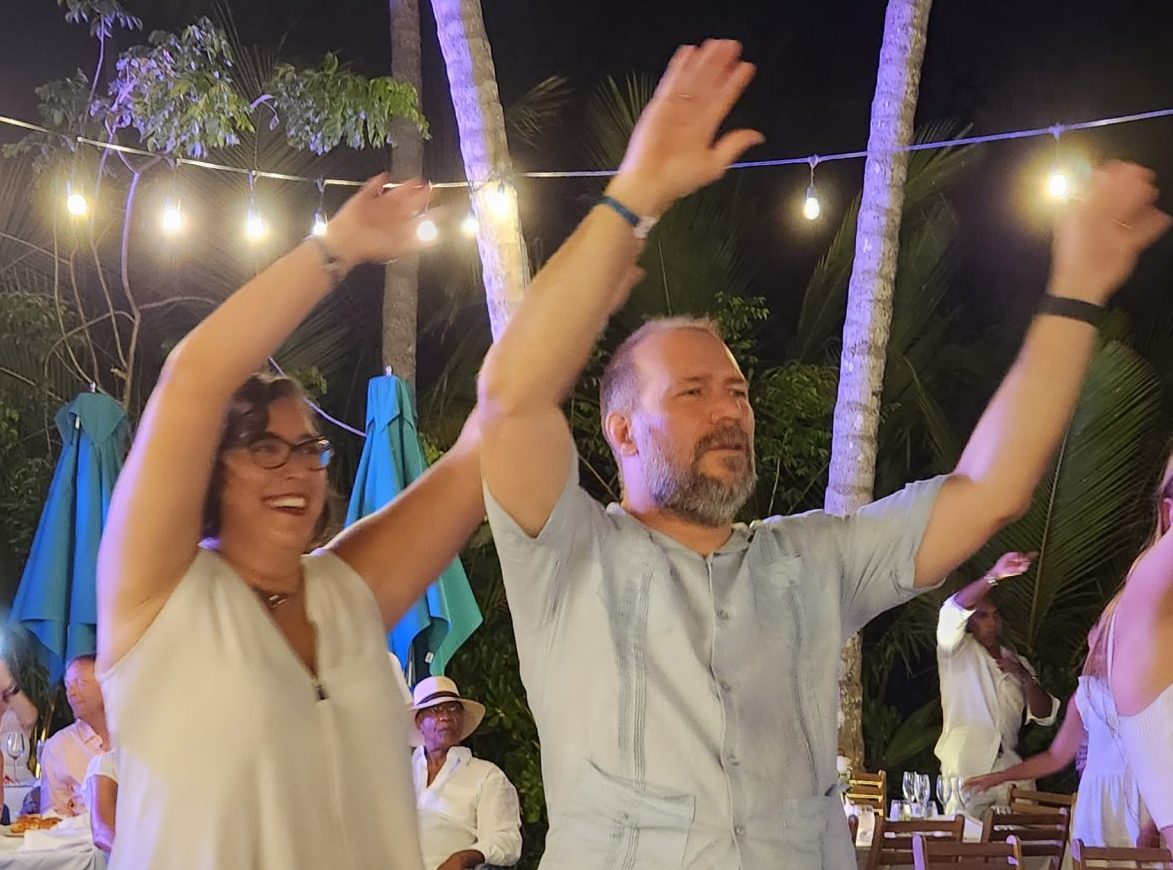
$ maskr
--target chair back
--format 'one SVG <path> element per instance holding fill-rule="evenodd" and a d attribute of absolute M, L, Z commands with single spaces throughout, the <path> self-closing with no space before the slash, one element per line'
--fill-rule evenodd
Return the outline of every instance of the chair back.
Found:
<path fill-rule="evenodd" d="M 977 843 L 955 842 L 916 835 L 913 840 L 913 862 L 915 870 L 988 870 L 999 867 L 1023 868 L 1023 858 L 1017 839 L 1011 835 L 1005 841 L 994 843 Z M 1052 859 L 1048 870 L 1058 870 Z"/>
<path fill-rule="evenodd" d="M 1031 812 L 1012 811 L 1007 813 L 998 813 L 991 809 L 985 812 L 981 842 L 987 843 L 1005 841 L 1011 834 L 1018 840 L 1024 857 L 1054 857 L 1057 864 L 1062 864 L 1067 845 L 1070 829 L 1070 811 L 1065 808 L 1053 808 Z"/>
<path fill-rule="evenodd" d="M 1040 791 L 1023 788 L 1019 784 L 1015 784 L 1010 787 L 1009 798 L 1009 804 L 1012 811 L 1035 812 L 1047 809 L 1055 809 L 1066 808 L 1070 814 L 1073 810 L 1077 795 Z"/>
<path fill-rule="evenodd" d="M 960 814 L 949 820 L 927 820 L 889 821 L 877 813 L 874 832 L 868 857 L 867 870 L 878 870 L 882 867 L 910 866 L 913 862 L 913 838 L 917 835 L 934 841 L 938 839 L 961 843 L 964 835 L 964 817 Z"/>
<path fill-rule="evenodd" d="M 1169 849 L 1159 848 L 1113 847 L 1098 847 L 1086 846 L 1082 840 L 1077 839 L 1072 844 L 1072 870 L 1090 870 L 1090 868 L 1111 868 L 1111 870 L 1138 870 L 1138 868 L 1159 868 L 1166 870 L 1173 867 L 1173 854 Z"/>
<path fill-rule="evenodd" d="M 882 813 L 885 809 L 887 790 L 886 771 L 881 771 L 877 773 L 861 772 L 852 775 L 849 780 L 846 795 L 847 799 L 851 804 L 872 806 Z"/>

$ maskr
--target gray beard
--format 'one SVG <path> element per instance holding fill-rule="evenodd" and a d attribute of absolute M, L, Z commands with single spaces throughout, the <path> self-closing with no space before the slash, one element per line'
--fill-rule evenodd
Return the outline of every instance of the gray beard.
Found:
<path fill-rule="evenodd" d="M 657 506 L 691 522 L 707 527 L 718 527 L 731 523 L 755 489 L 757 478 L 752 448 L 747 454 L 747 463 L 742 465 L 741 474 L 729 483 L 706 474 L 700 470 L 700 463 L 709 445 L 710 438 L 706 438 L 699 445 L 691 463 L 687 468 L 675 465 L 662 451 L 654 436 L 649 439 L 651 450 L 647 449 L 641 454 L 642 468 L 651 497 Z"/>

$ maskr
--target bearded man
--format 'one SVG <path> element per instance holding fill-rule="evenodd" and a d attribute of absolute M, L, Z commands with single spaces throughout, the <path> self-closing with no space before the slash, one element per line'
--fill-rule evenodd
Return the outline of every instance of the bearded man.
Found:
<path fill-rule="evenodd" d="M 817 512 L 744 525 L 733 521 L 755 486 L 754 421 L 746 380 L 714 326 L 706 320 L 655 320 L 636 331 L 612 356 L 601 383 L 601 420 L 623 482 L 622 501 L 605 508 L 578 486 L 578 464 L 562 405 L 610 318 L 641 274 L 635 264 L 651 224 L 676 200 L 715 179 L 761 136 L 749 130 L 721 132 L 726 115 L 754 73 L 734 42 L 715 41 L 679 50 L 636 127 L 620 171 L 574 235 L 544 266 L 486 360 L 478 382 L 485 498 L 513 619 L 521 672 L 539 731 L 550 825 L 541 867 L 562 870 L 848 870 L 857 864 L 836 786 L 837 675 L 842 641 L 877 614 L 937 585 L 1003 526 L 1025 511 L 1071 416 L 1092 353 L 1102 306 L 1133 269 L 1138 255 L 1169 223 L 1156 209 L 1151 173 L 1116 163 L 1095 174 L 1086 197 L 1067 211 L 1056 229 L 1053 277 L 1019 358 L 989 406 L 952 474 L 916 483 L 845 518 Z"/>

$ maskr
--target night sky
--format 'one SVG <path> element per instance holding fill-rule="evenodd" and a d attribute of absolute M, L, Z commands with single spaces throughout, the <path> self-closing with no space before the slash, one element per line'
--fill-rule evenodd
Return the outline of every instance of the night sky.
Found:
<path fill-rule="evenodd" d="M 737 122 L 761 127 L 769 141 L 749 156 L 763 158 L 855 149 L 864 146 L 885 4 L 876 0 L 824 0 L 820 3 L 672 0 L 596 0 L 590 3 L 531 0 L 482 0 L 503 100 L 507 104 L 549 74 L 568 74 L 583 102 L 603 75 L 659 71 L 676 44 L 712 35 L 739 38 L 760 72 L 737 112 Z M 989 0 L 934 4 L 922 80 L 918 122 L 951 121 L 985 133 L 1173 106 L 1173 2 L 1145 0 Z M 953 196 L 961 216 L 961 265 L 956 288 L 979 322 L 1005 316 L 1023 320 L 1045 278 L 1047 233 L 1037 205 L 1038 173 L 1051 154 L 1049 141 L 988 145 L 980 166 Z M 388 12 L 380 1 L 236 0 L 231 4 L 245 43 L 273 44 L 284 39 L 286 55 L 309 62 L 332 49 L 361 72 L 377 76 L 389 70 Z M 820 229 L 796 228 L 789 216 L 806 183 L 805 168 L 750 170 L 777 208 L 763 211 L 755 247 L 760 272 L 757 290 L 773 298 L 795 294 L 829 239 L 841 209 L 858 188 L 862 161 L 820 169 L 826 220 Z M 3 0 L 5 25 L 0 32 L 0 114 L 35 117 L 34 85 L 93 65 L 94 47 L 83 28 L 67 25 L 53 0 Z M 1096 157 L 1119 156 L 1148 163 L 1173 191 L 1173 118 L 1066 137 L 1063 141 Z M 444 75 L 428 1 L 424 0 L 425 108 L 436 137 L 427 168 L 435 180 L 461 178 Z M 545 237 L 547 251 L 581 213 L 580 190 L 561 180 L 532 185 L 522 206 L 527 230 Z M 517 161 L 532 169 L 574 168 L 583 164 L 572 125 Z M 176 26 L 210 5 L 196 0 L 126 2 L 144 18 L 148 29 Z M 1148 271 L 1167 274 L 1173 247 L 1167 240 L 1147 264 Z M 14 135 L 0 129 L 0 142 Z"/>

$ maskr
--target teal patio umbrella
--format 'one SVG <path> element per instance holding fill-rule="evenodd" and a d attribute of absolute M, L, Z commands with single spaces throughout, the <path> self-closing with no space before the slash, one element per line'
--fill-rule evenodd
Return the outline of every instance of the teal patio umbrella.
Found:
<path fill-rule="evenodd" d="M 371 379 L 368 385 L 365 444 L 360 458 L 346 518 L 347 525 L 375 511 L 392 500 L 427 469 L 427 463 L 419 440 L 415 414 L 409 388 L 400 378 L 389 373 Z M 441 675 L 454 654 L 483 621 L 460 560 L 455 559 L 410 609 L 389 634 L 388 647 L 405 667 L 412 683 L 428 675 Z"/>
<path fill-rule="evenodd" d="M 63 446 L 12 608 L 12 618 L 26 625 L 47 651 L 51 680 L 59 676 L 64 662 L 77 655 L 95 653 L 97 616 L 96 587 L 96 559 L 113 488 L 122 464 L 131 429 L 124 407 L 107 395 L 92 392 L 81 394 L 55 415 Z"/>

